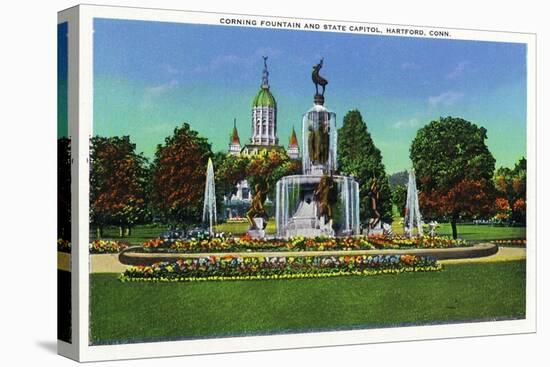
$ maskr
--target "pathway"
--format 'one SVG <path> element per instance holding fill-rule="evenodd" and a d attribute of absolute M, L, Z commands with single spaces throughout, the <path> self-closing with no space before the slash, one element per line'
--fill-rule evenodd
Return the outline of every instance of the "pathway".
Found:
<path fill-rule="evenodd" d="M 444 260 L 439 260 L 443 264 L 477 263 L 496 262 L 502 261 L 523 260 L 526 258 L 526 253 L 525 248 L 509 247 L 500 247 L 497 253 L 493 255 L 479 258 Z M 118 258 L 118 254 L 97 254 L 91 256 L 91 269 L 92 273 L 122 273 L 128 266 L 119 262 Z M 67 270 L 70 262 L 68 254 L 58 252 L 58 269 Z M 238 254 L 250 256 L 254 254 L 258 254 L 261 256 L 275 256 L 276 253 L 256 253 L 247 252 Z M 339 251 L 332 254 L 339 255 L 352 255 L 355 251 Z M 303 252 L 286 252 L 287 256 L 305 255 Z M 312 251 L 307 255 L 322 255 L 323 251 Z M 208 256 L 212 254 L 189 254 L 195 256 Z M 399 250 L 390 250 L 393 252 L 399 252 Z"/>

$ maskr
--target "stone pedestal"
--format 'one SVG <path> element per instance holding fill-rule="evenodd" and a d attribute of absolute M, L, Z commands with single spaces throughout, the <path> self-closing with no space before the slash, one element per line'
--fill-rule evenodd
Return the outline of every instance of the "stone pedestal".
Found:
<path fill-rule="evenodd" d="M 261 239 L 265 238 L 265 230 L 248 230 L 247 233 L 251 238 L 256 239 Z"/>
<path fill-rule="evenodd" d="M 325 224 L 325 219 L 323 216 L 319 221 L 319 229 L 320 229 L 323 236 L 330 237 L 334 237 L 335 233 L 333 227 L 333 220 L 331 219 L 327 222 Z"/>
<path fill-rule="evenodd" d="M 257 229 L 248 229 L 247 234 L 252 238 L 265 238 L 265 233 L 264 226 L 265 228 L 265 223 L 263 218 L 254 218 L 254 220 Z"/>
<path fill-rule="evenodd" d="M 261 229 L 263 230 L 265 226 L 265 223 L 263 218 L 256 217 L 254 218 L 253 218 L 256 225 L 256 228 Z"/>
<path fill-rule="evenodd" d="M 380 220 L 374 228 L 369 227 L 363 230 L 363 235 L 374 236 L 389 236 L 393 235 L 393 231 L 391 225 L 387 223 L 381 221 Z M 370 220 L 367 222 L 369 223 L 372 221 Z"/>

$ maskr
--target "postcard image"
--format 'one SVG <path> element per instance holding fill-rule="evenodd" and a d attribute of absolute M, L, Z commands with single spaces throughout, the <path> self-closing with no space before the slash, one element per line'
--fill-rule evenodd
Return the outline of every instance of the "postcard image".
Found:
<path fill-rule="evenodd" d="M 89 76 L 85 111 L 89 111 L 84 135 L 62 126 L 58 130 L 59 174 L 71 188 L 71 156 L 87 156 L 85 191 L 78 191 L 78 200 L 86 199 L 86 216 L 78 218 L 78 256 L 74 253 L 75 225 L 71 223 L 71 195 L 60 202 L 58 247 L 60 290 L 74 284 L 75 268 L 88 294 L 85 309 L 71 309 L 71 292 L 59 292 L 63 303 L 58 339 L 74 344 L 75 331 L 88 348 L 147 346 L 165 342 L 215 343 L 242 338 L 280 340 L 289 348 L 292 335 L 312 335 L 311 346 L 316 336 L 357 331 L 373 342 L 381 331 L 437 330 L 438 336 L 453 335 L 453 325 L 470 325 L 484 330 L 499 324 L 504 332 L 530 331 L 532 316 L 528 291 L 532 221 L 528 163 L 531 168 L 529 64 L 530 41 L 445 29 L 215 14 L 130 11 L 127 18 L 119 8 L 114 16 L 92 10 L 84 23 L 93 30 L 87 38 Z M 66 70 L 61 73 L 59 96 L 66 96 Z M 82 318 L 86 330 L 70 330 L 75 318 Z M 216 351 L 243 350 L 236 347 L 213 344 Z M 71 267 L 71 263 L 89 264 L 84 269 Z"/>

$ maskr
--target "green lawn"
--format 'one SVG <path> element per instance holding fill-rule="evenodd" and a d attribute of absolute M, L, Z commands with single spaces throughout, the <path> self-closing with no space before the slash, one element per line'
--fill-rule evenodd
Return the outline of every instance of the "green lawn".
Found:
<path fill-rule="evenodd" d="M 467 240 L 477 241 L 505 239 L 526 239 L 526 227 L 510 227 L 502 226 L 484 225 L 462 224 L 458 224 L 457 227 L 458 237 Z M 440 223 L 436 231 L 438 235 L 452 236 L 452 231 L 450 223 Z M 394 233 L 399 234 L 403 234 L 403 229 L 402 224 L 399 223 L 399 219 L 394 221 L 392 225 Z"/>
<path fill-rule="evenodd" d="M 463 225 L 458 225 L 458 236 L 466 240 L 486 240 L 509 239 L 526 239 L 526 227 L 509 227 L 485 225 L 477 225 L 465 224 Z M 444 223 L 438 228 L 437 232 L 441 235 L 452 236 L 452 230 L 449 223 Z"/>
<path fill-rule="evenodd" d="M 246 221 L 246 223 L 223 223 L 216 226 L 216 230 L 220 232 L 227 232 L 239 235 L 245 234 L 248 229 L 249 225 Z M 276 234 L 276 229 L 275 222 L 273 219 L 268 222 L 266 229 L 266 234 Z"/>
<path fill-rule="evenodd" d="M 390 326 L 519 318 L 525 317 L 525 261 L 447 265 L 441 273 L 413 273 L 360 277 L 355 276 L 318 279 L 239 281 L 192 283 L 122 283 L 117 280 L 117 274 L 91 274 L 91 340 L 95 344 L 231 335 L 244 335 L 296 331 L 384 327 Z"/>
<path fill-rule="evenodd" d="M 160 225 L 158 226 L 152 226 L 137 226 L 133 228 L 131 236 L 127 237 L 119 238 L 119 232 L 118 227 L 108 227 L 104 229 L 103 235 L 103 239 L 121 240 L 129 243 L 133 245 L 142 245 L 144 242 L 158 237 L 160 233 L 164 232 L 169 227 Z M 91 229 L 90 232 L 90 240 L 96 240 L 96 232 Z"/>

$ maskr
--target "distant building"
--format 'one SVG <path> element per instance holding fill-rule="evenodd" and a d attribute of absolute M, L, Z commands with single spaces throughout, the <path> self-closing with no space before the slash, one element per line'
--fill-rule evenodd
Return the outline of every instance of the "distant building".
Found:
<path fill-rule="evenodd" d="M 236 119 L 234 119 L 234 125 L 232 133 L 230 139 L 229 148 L 228 150 L 229 154 L 234 155 L 239 155 L 241 152 L 242 147 L 240 143 L 240 139 L 238 133 L 236 125 Z"/>
<path fill-rule="evenodd" d="M 292 159 L 298 159 L 300 155 L 299 147 L 295 131 L 293 126 L 292 130 L 287 151 L 288 156 Z"/>
<path fill-rule="evenodd" d="M 285 148 L 279 144 L 279 139 L 277 135 L 277 103 L 270 89 L 269 80 L 269 74 L 267 66 L 267 57 L 264 57 L 264 68 L 262 74 L 262 78 L 260 89 L 255 96 L 252 103 L 252 135 L 248 143 L 243 146 L 241 144 L 235 120 L 228 147 L 228 154 L 235 155 L 244 155 L 248 156 L 257 154 L 261 151 L 266 150 L 276 150 L 285 151 Z M 248 182 L 245 180 L 238 184 L 236 193 L 229 198 L 225 198 L 225 218 L 244 217 L 252 199 L 252 194 Z M 300 155 L 300 150 L 294 128 L 293 127 L 287 151 L 286 152 L 291 159 L 298 159 Z M 266 203 L 268 207 L 270 203 L 269 198 Z"/>

